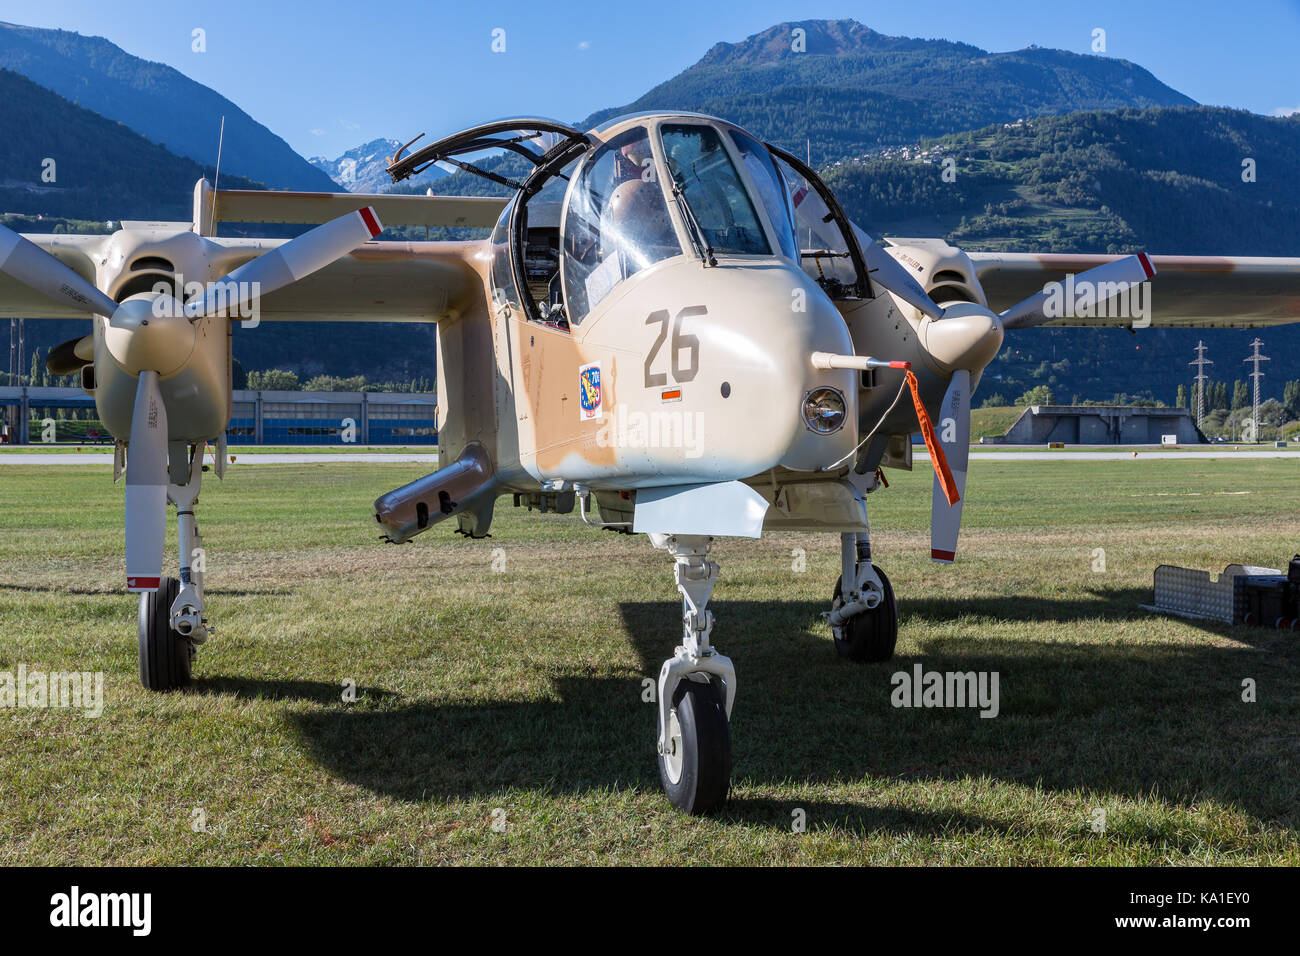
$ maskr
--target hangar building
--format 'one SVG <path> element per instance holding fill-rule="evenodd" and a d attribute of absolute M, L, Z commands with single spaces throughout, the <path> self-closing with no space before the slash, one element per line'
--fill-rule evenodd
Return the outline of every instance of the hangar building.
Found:
<path fill-rule="evenodd" d="M 1027 444 L 1044 444 L 1053 442 L 1093 445 L 1120 444 L 1161 444 L 1166 436 L 1173 435 L 1175 444 L 1197 444 L 1206 441 L 1197 428 L 1189 410 L 1180 408 L 1108 405 L 1104 406 L 1059 406 L 1037 405 L 1028 407 L 1000 438 L 984 439 L 984 443 Z"/>

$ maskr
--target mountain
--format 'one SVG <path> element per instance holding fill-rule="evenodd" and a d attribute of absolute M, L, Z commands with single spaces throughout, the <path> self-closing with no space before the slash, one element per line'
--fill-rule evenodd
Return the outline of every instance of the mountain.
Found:
<path fill-rule="evenodd" d="M 349 150 L 333 160 L 322 157 L 312 157 L 309 162 L 351 193 L 381 193 L 393 191 L 394 185 L 386 170 L 389 159 L 402 144 L 399 140 L 380 138 Z M 408 187 L 427 185 L 437 179 L 445 177 L 448 173 L 435 166 L 431 166 L 422 173 L 405 181 L 402 185 Z"/>
<path fill-rule="evenodd" d="M 7 223 L 19 231 L 43 231 L 34 216 L 68 217 L 84 220 L 156 219 L 187 222 L 191 219 L 193 186 L 199 178 L 213 176 L 213 169 L 174 154 L 120 124 L 74 104 L 13 71 L 0 69 L 0 149 L 0 211 L 26 214 L 32 221 Z M 260 188 L 259 183 L 223 173 L 223 184 L 238 188 Z"/>
<path fill-rule="evenodd" d="M 207 164 L 215 163 L 221 118 L 225 117 L 221 172 L 242 176 L 278 188 L 338 192 L 341 187 L 291 149 L 289 145 L 226 98 L 168 66 L 132 56 L 104 38 L 83 36 L 79 33 L 0 23 L 0 67 L 12 69 L 54 92 L 109 119 L 117 120 L 175 153 Z M 95 146 L 92 139 L 81 144 L 83 149 Z"/>
<path fill-rule="evenodd" d="M 684 109 L 716 115 L 740 124 L 766 140 L 802 154 L 811 139 L 814 159 L 818 164 L 884 146 L 911 143 L 918 139 L 1030 117 L 1094 109 L 1194 105 L 1194 101 L 1162 83 L 1145 70 L 1125 60 L 1034 47 L 1008 53 L 991 53 L 965 43 L 885 36 L 853 20 L 808 20 L 778 24 L 739 43 L 718 43 L 695 64 L 627 105 L 597 112 L 585 122 L 590 126 L 621 113 L 662 109 Z M 803 30 L 804 52 L 796 52 L 796 30 Z"/>
<path fill-rule="evenodd" d="M 815 163 L 859 223 L 872 235 L 940 236 L 969 249 L 1300 255 L 1300 177 L 1300 117 L 1282 119 L 1198 106 L 1126 61 L 1035 49 L 995 55 L 958 42 L 885 37 L 849 20 L 780 25 L 738 44 L 717 44 L 694 66 L 628 106 L 596 113 L 590 123 L 632 108 L 685 108 L 722 114 L 801 154 L 809 138 Z M 979 387 L 975 404 L 999 395 L 1009 402 L 1037 385 L 1049 385 L 1060 399 L 1109 400 L 1119 392 L 1173 403 L 1178 385 L 1188 383 L 1195 341 L 1205 339 L 1219 379 L 1242 379 L 1248 344 L 1258 333 L 1273 361 L 1265 368 L 1264 397 L 1281 398 L 1283 381 L 1300 379 L 1300 325 L 1260 330 L 1116 330 L 1036 329 L 1012 333 Z M 318 373 L 401 380 L 432 373 L 432 329 L 419 326 L 332 325 L 304 351 L 301 325 L 271 325 L 235 337 L 235 353 L 246 369 L 293 368 L 304 377 Z M 2 146 L 11 151 L 59 126 L 73 130 L 64 146 L 109 140 L 104 129 L 77 131 L 68 118 L 42 119 L 39 105 L 15 128 L 3 111 L 10 95 L 0 82 L 2 128 L 25 130 Z M 431 187 L 440 194 L 499 195 L 501 187 L 463 173 L 440 177 Z M 374 182 L 365 169 L 392 152 L 382 139 L 348 152 L 357 183 Z M 0 170 L 30 179 L 35 147 Z M 79 332 L 52 330 L 58 323 L 28 323 L 52 344 Z M 793 28 L 806 29 L 807 54 L 788 50 Z M 1258 159 L 1257 182 L 1241 181 L 1243 157 Z M 957 181 L 943 183 L 941 161 L 956 159 Z M 505 172 L 516 159 L 508 156 L 486 164 Z M 104 218 L 128 215 L 115 203 Z"/>
<path fill-rule="evenodd" d="M 1300 115 L 1281 119 L 1223 108 L 1180 107 L 1084 112 L 959 133 L 857 160 L 832 164 L 822 172 L 851 217 L 874 236 L 939 236 L 968 250 L 1300 256 L 1300 179 Z M 1138 330 L 1035 329 L 1011 333 L 976 395 L 977 403 L 996 393 L 1011 401 L 1036 385 L 1049 385 L 1063 403 L 1074 398 L 1105 400 L 1120 392 L 1174 403 L 1178 384 L 1188 384 L 1193 347 L 1203 338 L 1216 364 L 1211 376 L 1229 382 L 1244 378 L 1249 342 L 1258 335 L 1273 359 L 1266 368 L 1262 397 L 1281 399 L 1284 382 L 1300 378 L 1300 324 L 1260 330 Z M 1257 159 L 1255 181 L 1242 181 L 1243 158 Z M 943 182 L 943 160 L 954 159 L 955 182 Z M 1151 294 L 1158 299 L 1161 279 L 1155 277 Z"/>

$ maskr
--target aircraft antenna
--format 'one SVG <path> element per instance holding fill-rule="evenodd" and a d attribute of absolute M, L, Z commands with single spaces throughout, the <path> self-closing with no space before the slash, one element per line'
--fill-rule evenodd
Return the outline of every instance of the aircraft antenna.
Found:
<path fill-rule="evenodd" d="M 223 113 L 221 118 L 218 150 L 214 174 L 211 214 L 212 224 L 212 235 L 216 237 L 217 223 L 215 209 L 219 179 L 219 174 L 221 158 L 224 140 L 224 125 L 225 117 Z"/>

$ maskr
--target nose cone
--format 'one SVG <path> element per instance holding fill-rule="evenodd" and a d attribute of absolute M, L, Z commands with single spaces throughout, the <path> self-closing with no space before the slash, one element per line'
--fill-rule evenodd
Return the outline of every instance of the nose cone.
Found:
<path fill-rule="evenodd" d="M 164 377 L 183 367 L 193 351 L 195 342 L 195 327 L 180 314 L 180 305 L 170 298 L 143 294 L 124 301 L 105 328 L 105 345 L 112 358 L 128 373 L 136 375 L 145 370 L 154 370 Z"/>
<path fill-rule="evenodd" d="M 973 303 L 960 303 L 947 307 L 942 318 L 926 322 L 922 327 L 921 336 L 932 364 L 940 371 L 947 374 L 961 368 L 977 374 L 995 357 L 1003 341 L 1003 328 L 997 316 L 983 307 Z"/>

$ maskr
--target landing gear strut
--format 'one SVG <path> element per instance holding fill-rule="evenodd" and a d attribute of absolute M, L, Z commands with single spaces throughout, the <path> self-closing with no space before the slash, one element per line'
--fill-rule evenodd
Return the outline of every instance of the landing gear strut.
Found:
<path fill-rule="evenodd" d="M 735 697 L 736 683 L 734 664 L 709 644 L 714 618 L 706 606 L 718 578 L 719 566 L 706 558 L 712 540 L 711 536 L 650 534 L 652 544 L 673 556 L 675 581 L 683 599 L 684 636 L 673 657 L 663 663 L 658 680 L 658 758 L 661 782 L 672 805 L 690 814 L 705 814 L 723 805 L 729 788 L 731 761 L 729 719 Z"/>
<path fill-rule="evenodd" d="M 835 586 L 831 611 L 825 615 L 831 626 L 837 652 L 844 657 L 861 662 L 881 662 L 889 660 L 893 655 L 897 638 L 897 607 L 893 591 L 887 576 L 872 564 L 869 532 L 842 533 L 842 573 Z"/>
<path fill-rule="evenodd" d="M 211 631 L 204 613 L 203 581 L 205 558 L 195 518 L 195 510 L 200 489 L 204 443 L 199 443 L 188 449 L 183 443 L 171 447 L 171 480 L 182 478 L 182 483 L 169 483 L 168 498 L 177 508 L 179 566 L 179 578 L 164 577 L 157 592 L 141 594 L 138 623 L 138 652 L 140 678 L 144 688 L 162 691 L 176 689 L 190 683 L 192 662 L 197 657 L 197 647 L 205 642 Z"/>

